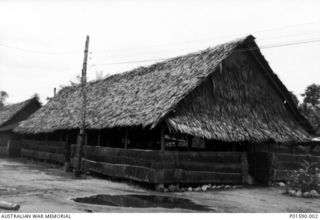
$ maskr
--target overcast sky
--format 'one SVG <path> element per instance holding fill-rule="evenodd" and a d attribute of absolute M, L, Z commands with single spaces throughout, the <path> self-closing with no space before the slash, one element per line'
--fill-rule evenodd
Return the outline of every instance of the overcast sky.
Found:
<path fill-rule="evenodd" d="M 250 34 L 254 35 L 259 46 L 268 48 L 261 50 L 274 71 L 289 89 L 298 95 L 304 91 L 305 87 L 312 83 L 320 83 L 320 41 L 295 45 L 295 43 L 320 40 L 320 1 L 270 0 L 266 1 L 248 0 L 239 1 L 171 0 L 75 1 L 57 0 L 53 1 L 9 0 L 0 0 L 0 90 L 4 90 L 9 94 L 8 103 L 12 103 L 25 100 L 37 92 L 44 103 L 47 97 L 53 95 L 53 88 L 68 84 L 72 80 L 81 73 L 85 36 L 90 34 L 90 57 L 88 67 L 88 76 L 89 80 L 95 79 L 97 73 L 102 71 L 103 75 L 118 73 L 140 66 L 149 65 L 155 61 L 144 62 L 140 61 L 168 58 L 204 49 L 217 44 Z"/>

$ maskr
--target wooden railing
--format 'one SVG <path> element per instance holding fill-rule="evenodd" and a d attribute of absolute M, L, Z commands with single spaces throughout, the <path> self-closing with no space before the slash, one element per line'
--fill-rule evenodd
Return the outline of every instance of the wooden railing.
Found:
<path fill-rule="evenodd" d="M 22 143 L 21 156 L 24 157 L 51 162 L 60 163 L 58 164 L 63 164 L 66 160 L 65 156 L 66 154 L 67 143 L 65 142 L 43 141 L 27 140 L 23 140 Z"/>
<path fill-rule="evenodd" d="M 7 141 L 6 145 L 0 145 L 0 156 L 9 157 L 19 157 L 20 155 L 21 146 L 22 144 L 20 140 L 15 140 L 11 139 Z"/>
<path fill-rule="evenodd" d="M 109 176 L 130 179 L 143 182 L 154 183 L 222 183 L 237 184 L 245 182 L 247 179 L 248 167 L 246 153 L 236 152 L 191 152 L 167 151 L 147 150 L 125 149 L 94 146 L 84 146 L 83 166 L 90 171 L 95 172 Z M 76 145 L 72 145 L 72 158 L 74 155 Z"/>
<path fill-rule="evenodd" d="M 6 145 L 0 145 L 0 157 L 4 157 L 8 156 L 8 149 Z"/>

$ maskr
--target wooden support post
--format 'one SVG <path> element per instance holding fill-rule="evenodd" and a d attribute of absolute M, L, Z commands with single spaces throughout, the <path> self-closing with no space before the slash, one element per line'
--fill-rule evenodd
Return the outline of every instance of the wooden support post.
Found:
<path fill-rule="evenodd" d="M 125 135 L 124 144 L 124 148 L 127 149 L 128 147 L 128 129 L 126 126 L 125 131 Z"/>
<path fill-rule="evenodd" d="M 100 146 L 101 146 L 101 130 L 98 131 L 98 136 L 97 145 Z"/>
<path fill-rule="evenodd" d="M 175 135 L 175 150 L 179 149 L 178 148 L 179 141 L 177 135 Z"/>
<path fill-rule="evenodd" d="M 87 102 L 86 87 L 87 75 L 86 77 L 87 67 L 88 52 L 89 44 L 89 36 L 87 36 L 86 39 L 84 54 L 84 58 L 82 71 L 81 82 L 81 99 L 82 103 L 81 112 L 81 120 L 79 136 L 80 138 L 79 145 L 77 146 L 76 155 L 76 162 L 74 168 L 74 175 L 75 177 L 79 177 L 82 169 L 82 159 L 83 147 L 85 140 L 83 140 L 87 137 L 85 135 L 86 121 L 86 106 Z"/>
<path fill-rule="evenodd" d="M 76 144 L 77 146 L 80 142 L 80 136 L 81 135 L 77 134 L 76 139 Z"/>
<path fill-rule="evenodd" d="M 192 146 L 192 136 L 189 135 L 188 138 L 188 150 L 191 150 Z"/>
<path fill-rule="evenodd" d="M 270 163 L 269 172 L 269 177 L 268 184 L 270 185 L 274 182 L 276 181 L 276 174 L 277 176 L 276 171 L 275 163 L 276 157 L 274 152 L 270 154 L 269 155 L 269 165 Z"/>
<path fill-rule="evenodd" d="M 65 151 L 65 156 L 64 171 L 66 172 L 70 171 L 70 166 L 71 150 L 71 144 L 69 143 L 69 139 L 70 131 L 68 131 L 66 136 Z"/>
<path fill-rule="evenodd" d="M 6 153 L 5 151 L 6 156 L 10 157 L 10 153 L 11 139 L 11 134 L 7 142 Z"/>
<path fill-rule="evenodd" d="M 165 151 L 165 126 L 162 122 L 161 127 L 161 134 L 160 139 L 161 151 Z"/>
<path fill-rule="evenodd" d="M 69 144 L 69 141 L 70 131 L 68 131 L 66 137 L 66 143 Z"/>
<path fill-rule="evenodd" d="M 248 166 L 247 153 L 245 152 L 244 151 L 241 155 L 241 164 L 242 178 L 242 182 L 243 184 L 247 184 L 248 182 Z"/>

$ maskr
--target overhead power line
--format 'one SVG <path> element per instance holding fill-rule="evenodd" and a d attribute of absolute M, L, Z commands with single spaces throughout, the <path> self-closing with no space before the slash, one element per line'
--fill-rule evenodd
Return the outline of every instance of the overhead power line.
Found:
<path fill-rule="evenodd" d="M 8 45 L 1 43 L 0 42 L 0 46 L 3 47 L 20 51 L 28 53 L 38 54 L 55 55 L 68 55 L 77 54 L 80 52 L 78 51 L 56 52 L 52 51 L 41 51 L 33 50 L 22 48 L 16 46 Z M 320 23 L 320 21 L 316 19 L 316 21 L 302 23 L 298 24 L 283 26 L 274 28 L 262 29 L 254 31 L 251 32 L 253 33 L 260 33 L 264 32 L 281 30 L 286 29 L 313 24 L 317 24 Z M 181 42 L 171 43 L 173 42 L 166 44 L 167 43 L 163 43 L 155 45 L 153 46 L 160 46 L 178 44 L 182 44 L 200 42 L 211 40 L 213 39 L 211 36 L 210 38 L 202 39 Z M 218 36 L 213 38 L 216 39 L 220 39 L 228 37 L 235 37 L 240 35 L 226 35 L 224 36 Z M 105 51 L 95 51 L 95 54 L 101 54 L 106 53 Z"/>
<path fill-rule="evenodd" d="M 149 53 L 166 50 L 167 47 L 160 46 L 156 48 L 148 48 L 150 47 L 143 48 L 129 49 L 131 48 L 117 49 L 111 49 L 107 51 L 109 52 L 105 51 L 104 53 L 100 51 L 101 52 L 94 51 L 94 58 L 98 58 L 101 59 L 106 58 L 110 58 L 111 55 L 124 54 L 131 54 L 139 52 L 140 53 Z M 284 39 L 288 40 L 288 38 L 292 39 L 293 40 L 300 36 L 301 38 L 308 39 L 319 37 L 320 32 L 320 28 L 318 32 L 299 33 L 297 34 L 292 34 L 280 35 L 272 37 L 266 37 L 260 38 L 265 42 L 270 42 L 280 39 L 278 40 Z M 213 39 L 209 40 L 208 39 L 209 45 L 216 41 L 216 38 L 211 38 Z M 185 47 L 183 47 L 177 46 L 179 47 L 174 47 L 178 50 L 184 50 Z M 197 42 L 202 44 L 200 44 L 194 48 L 196 48 L 202 45 L 205 45 L 202 41 L 197 41 Z M 245 36 L 245 34 L 243 35 L 239 35 L 233 38 L 239 38 Z M 195 43 L 195 41 L 190 48 L 194 47 Z M 169 48 L 173 48 L 173 44 L 169 47 Z"/>
<path fill-rule="evenodd" d="M 233 51 L 236 52 L 243 52 L 252 50 L 263 49 L 267 49 L 274 48 L 291 46 L 304 44 L 308 44 L 313 43 L 320 42 L 320 39 L 313 39 L 315 40 L 310 40 L 300 41 L 290 42 L 278 44 L 273 44 L 262 46 L 258 48 L 256 47 Z M 114 62 L 104 63 L 96 64 L 92 64 L 92 66 L 114 65 L 123 64 L 143 63 L 148 62 L 161 61 L 165 60 L 170 59 L 169 57 L 167 58 L 148 59 L 142 60 L 134 60 L 130 61 Z"/>
<path fill-rule="evenodd" d="M 80 52 L 57 52 L 41 51 L 31 50 L 17 47 L 13 46 L 7 45 L 0 43 L 0 46 L 3 47 L 9 48 L 11 49 L 18 50 L 24 52 L 38 54 L 56 55 L 68 55 L 78 53 Z"/>
<path fill-rule="evenodd" d="M 195 40 L 182 41 L 166 43 L 161 42 L 157 44 L 151 45 L 152 46 L 170 46 L 180 44 L 178 45 L 185 44 L 196 43 L 201 42 L 212 41 L 212 39 L 219 40 L 217 39 L 234 38 L 240 37 L 245 35 L 247 34 L 233 34 L 231 35 L 222 35 L 213 37 L 209 37 Z M 292 25 L 283 26 L 274 28 L 262 29 L 249 32 L 254 35 L 254 34 L 270 32 L 271 31 L 278 31 L 292 28 L 301 26 L 306 27 L 306 25 L 315 24 L 320 24 L 320 21 L 318 20 L 316 21 L 308 22 Z M 95 51 L 95 54 L 104 54 L 109 53 L 110 49 L 108 49 L 108 52 L 104 51 Z M 142 48 L 132 47 L 134 48 L 126 48 L 127 51 L 127 49 L 134 50 L 138 50 Z M 295 35 L 288 35 L 291 36 L 297 36 Z M 302 34 L 297 34 L 300 35 Z"/>

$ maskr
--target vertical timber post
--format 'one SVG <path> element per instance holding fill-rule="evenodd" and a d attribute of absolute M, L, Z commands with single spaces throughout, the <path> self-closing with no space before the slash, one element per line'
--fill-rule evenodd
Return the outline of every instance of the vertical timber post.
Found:
<path fill-rule="evenodd" d="M 124 144 L 124 148 L 127 149 L 128 147 L 128 129 L 129 128 L 125 127 L 125 135 Z"/>
<path fill-rule="evenodd" d="M 174 150 L 177 150 L 178 149 L 179 141 L 178 137 L 179 138 L 178 134 L 177 133 L 175 136 L 175 146 Z"/>
<path fill-rule="evenodd" d="M 21 147 L 20 156 L 23 157 L 25 156 L 21 153 L 24 152 L 22 150 L 26 147 L 24 146 L 25 142 L 25 134 L 22 134 L 21 143 Z"/>
<path fill-rule="evenodd" d="M 59 131 L 59 142 L 63 142 L 63 135 L 61 131 Z"/>
<path fill-rule="evenodd" d="M 86 76 L 87 66 L 88 54 L 89 40 L 89 36 L 86 37 L 83 65 L 81 79 L 81 95 L 82 99 L 81 116 L 81 120 L 79 136 L 79 145 L 77 145 L 76 156 L 76 161 L 74 169 L 74 175 L 75 177 L 79 177 L 81 172 L 82 157 L 83 147 L 85 140 L 85 131 L 86 111 Z"/>
<path fill-rule="evenodd" d="M 160 151 L 163 152 L 165 151 L 165 124 L 163 123 L 161 123 L 160 130 Z M 164 187 L 164 184 L 160 182 L 157 182 L 155 185 L 155 190 L 158 191 L 163 191 Z"/>
<path fill-rule="evenodd" d="M 66 135 L 65 146 L 65 155 L 64 153 L 65 157 L 64 170 L 66 172 L 68 172 L 70 168 L 70 161 L 71 149 L 71 145 L 69 143 L 69 139 L 70 131 L 68 130 Z"/>
<path fill-rule="evenodd" d="M 248 165 L 247 154 L 246 152 L 242 152 L 241 157 L 241 170 L 242 176 L 241 174 L 242 178 L 242 184 L 247 184 L 248 182 Z"/>
<path fill-rule="evenodd" d="M 5 156 L 11 157 L 10 156 L 10 152 L 11 138 L 12 135 L 10 135 L 8 141 L 7 140 L 7 145 L 5 151 Z"/>
<path fill-rule="evenodd" d="M 269 154 L 269 177 L 268 184 L 270 185 L 275 182 L 276 182 L 277 173 L 275 165 L 276 156 L 275 152 L 271 152 L 273 153 Z"/>
<path fill-rule="evenodd" d="M 101 130 L 98 130 L 98 136 L 97 145 L 100 146 L 101 146 Z"/>
<path fill-rule="evenodd" d="M 188 138 L 188 150 L 191 150 L 192 146 L 192 136 L 189 135 Z"/>
<path fill-rule="evenodd" d="M 165 151 L 165 127 L 164 123 L 161 123 L 161 134 L 160 139 L 161 151 Z"/>

